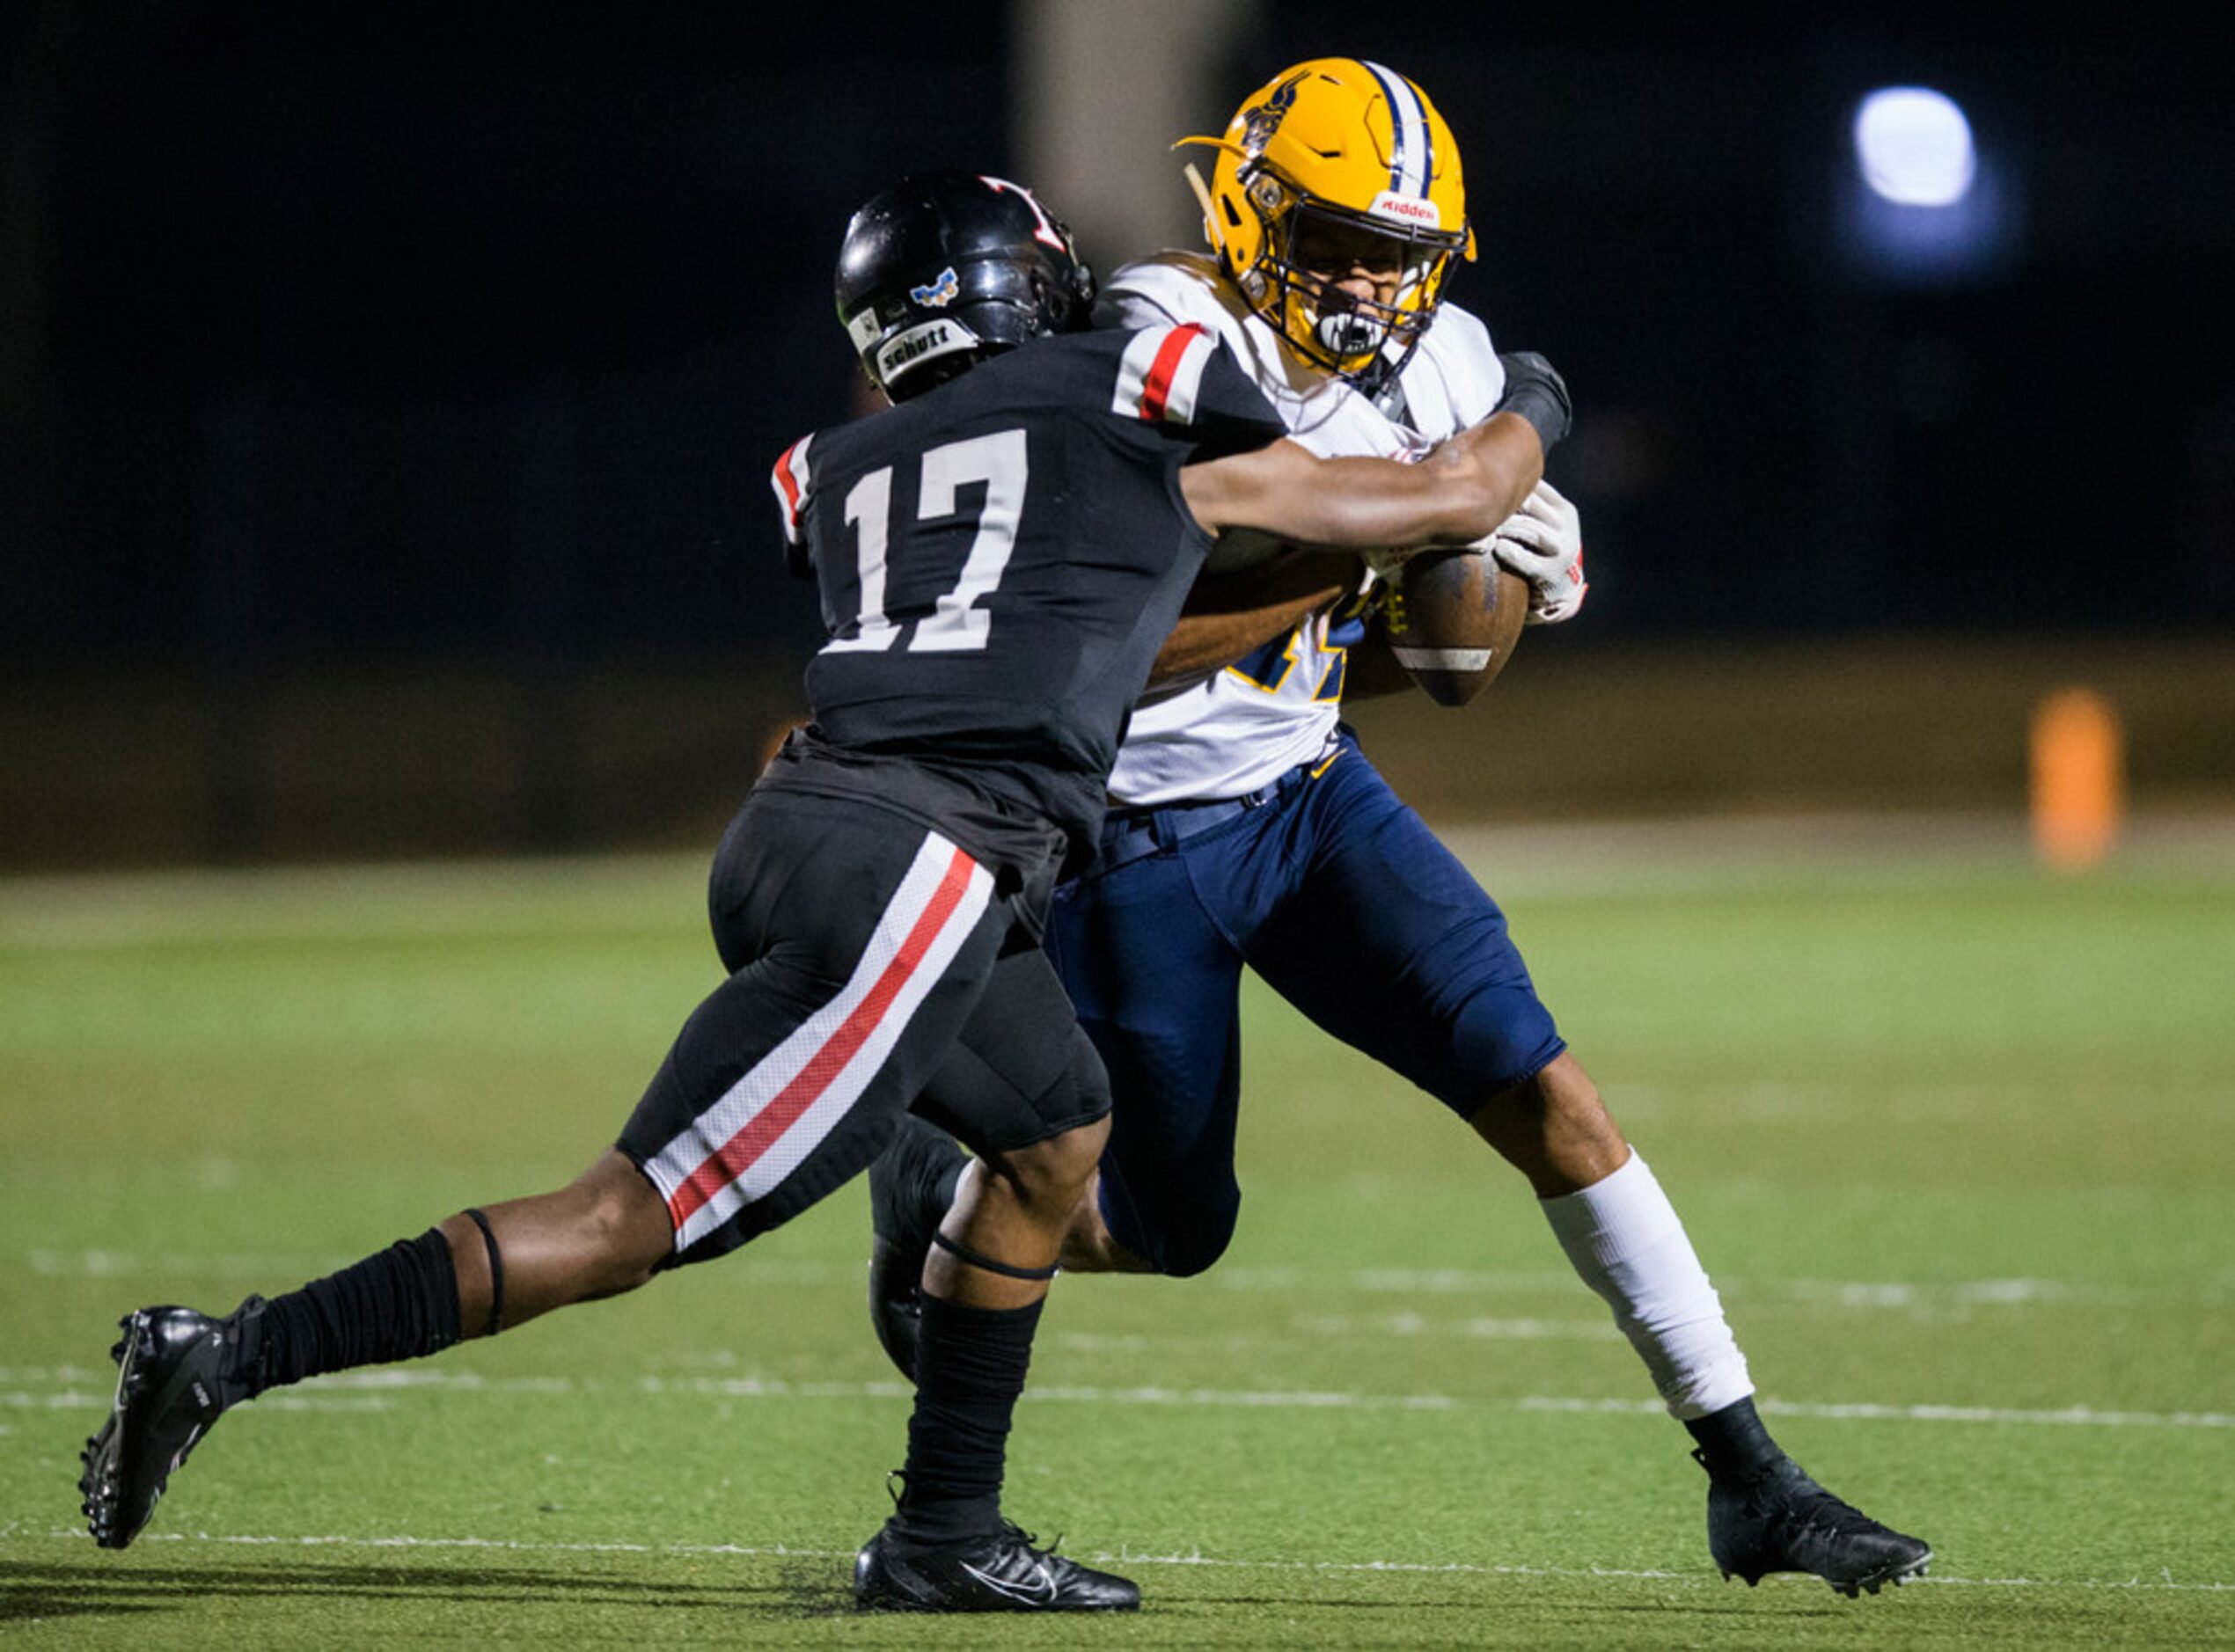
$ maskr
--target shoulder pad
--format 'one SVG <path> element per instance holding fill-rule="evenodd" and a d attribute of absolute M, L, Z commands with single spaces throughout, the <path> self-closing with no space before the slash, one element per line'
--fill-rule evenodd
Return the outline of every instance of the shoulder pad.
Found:
<path fill-rule="evenodd" d="M 1097 318 L 1108 325 L 1138 327 L 1165 322 L 1195 322 L 1218 333 L 1243 325 L 1250 312 L 1210 258 L 1193 253 L 1166 252 L 1121 267 L 1104 287 Z"/>
<path fill-rule="evenodd" d="M 1194 323 L 1226 347 L 1238 368 L 1271 402 L 1291 429 L 1305 430 L 1325 418 L 1330 409 L 1351 393 L 1347 384 L 1319 374 L 1284 348 L 1279 334 L 1249 308 L 1212 258 L 1193 252 L 1168 252 L 1120 267 L 1106 288 L 1097 318 L 1099 325 L 1131 327 Z"/>
<path fill-rule="evenodd" d="M 1506 375 L 1484 323 L 1472 313 L 1451 303 L 1442 305 L 1401 378 L 1409 402 L 1425 435 L 1439 438 L 1488 416 L 1504 392 Z M 1447 430 L 1427 428 L 1448 423 Z"/>

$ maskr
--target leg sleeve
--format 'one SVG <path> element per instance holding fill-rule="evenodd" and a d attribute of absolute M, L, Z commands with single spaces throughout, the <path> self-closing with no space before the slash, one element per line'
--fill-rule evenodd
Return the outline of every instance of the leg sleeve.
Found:
<path fill-rule="evenodd" d="M 1548 1221 L 1580 1277 L 1609 1305 L 1617 1325 L 1642 1357 L 1672 1415 L 1682 1421 L 1704 1417 L 1753 1393 L 1748 1365 L 1678 1215 L 1643 1159 L 1634 1154 L 1613 1173 L 1577 1193 L 1542 1202 Z"/>

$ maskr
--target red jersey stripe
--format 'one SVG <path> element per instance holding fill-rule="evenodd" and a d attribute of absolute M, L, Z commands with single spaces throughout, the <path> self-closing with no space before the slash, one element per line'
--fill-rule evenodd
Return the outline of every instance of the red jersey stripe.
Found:
<path fill-rule="evenodd" d="M 781 500 L 788 524 L 795 527 L 801 503 L 800 489 L 793 470 L 793 461 L 808 438 L 802 438 L 785 450 L 773 468 L 773 478 Z"/>
<path fill-rule="evenodd" d="M 1184 355 L 1195 340 L 1206 335 L 1200 324 L 1191 323 L 1174 328 L 1158 351 L 1145 380 L 1141 401 L 1141 415 L 1145 420 L 1161 420 L 1165 416 L 1168 399 L 1175 375 Z"/>

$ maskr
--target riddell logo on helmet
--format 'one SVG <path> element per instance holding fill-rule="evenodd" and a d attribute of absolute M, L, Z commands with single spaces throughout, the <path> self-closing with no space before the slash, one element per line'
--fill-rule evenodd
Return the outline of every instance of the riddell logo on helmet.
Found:
<path fill-rule="evenodd" d="M 1370 216 L 1397 220 L 1436 229 L 1441 228 L 1440 208 L 1433 201 L 1403 195 L 1386 191 L 1376 196 L 1369 209 Z"/>

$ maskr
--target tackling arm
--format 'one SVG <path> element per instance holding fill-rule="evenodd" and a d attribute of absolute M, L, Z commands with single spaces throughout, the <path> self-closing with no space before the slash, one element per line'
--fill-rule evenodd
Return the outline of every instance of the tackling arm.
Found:
<path fill-rule="evenodd" d="M 1491 532 L 1520 507 L 1542 475 L 1543 449 L 1535 426 L 1516 413 L 1500 412 L 1449 439 L 1417 464 L 1370 457 L 1320 458 L 1287 439 L 1254 451 L 1186 467 L 1179 473 L 1183 494 L 1199 522 L 1215 532 L 1235 527 L 1254 527 L 1296 542 L 1359 550 L 1472 542 Z"/>
<path fill-rule="evenodd" d="M 1215 669 L 1239 660 L 1260 645 L 1287 633 L 1304 618 L 1335 602 L 1358 587 L 1360 569 L 1355 558 L 1344 552 L 1292 552 L 1243 572 L 1201 576 L 1191 590 L 1178 623 L 1159 653 L 1148 679 L 1150 686 Z"/>

